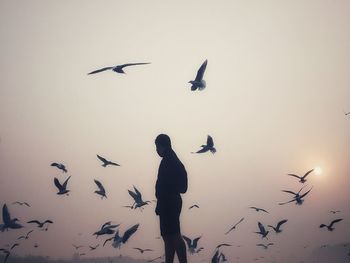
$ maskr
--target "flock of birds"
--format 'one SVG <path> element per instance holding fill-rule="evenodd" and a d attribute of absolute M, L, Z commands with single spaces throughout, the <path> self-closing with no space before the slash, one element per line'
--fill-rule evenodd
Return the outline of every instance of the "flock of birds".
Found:
<path fill-rule="evenodd" d="M 97 238 L 107 236 L 102 245 L 103 247 L 110 242 L 113 248 L 119 248 L 129 240 L 138 230 L 140 224 L 135 224 L 128 228 L 122 233 L 119 230 L 120 224 L 114 224 L 110 221 L 102 224 L 100 228 L 92 234 Z M 11 217 L 8 206 L 5 203 L 2 208 L 2 218 L 3 222 L 0 226 L 0 231 L 3 232 L 12 229 L 20 229 L 24 227 L 19 222 L 18 218 Z M 269 233 L 268 227 L 277 234 L 282 233 L 282 228 L 289 220 L 284 218 L 275 225 L 270 224 L 265 227 L 263 223 L 257 222 L 258 229 L 255 233 L 260 236 L 262 240 L 268 239 Z M 124 205 L 125 208 L 135 209 L 139 208 L 141 211 L 147 205 L 152 202 L 156 202 L 156 200 L 148 201 L 143 200 L 141 192 L 134 186 L 132 190 L 127 190 L 133 201 L 132 205 Z M 206 83 L 203 77 L 207 66 L 208 61 L 206 59 L 200 67 L 194 80 L 189 81 L 192 91 L 206 89 Z M 291 199 L 285 202 L 279 203 L 279 205 L 283 205 L 294 202 L 298 205 L 302 205 L 306 196 L 312 191 L 312 187 L 303 193 L 304 186 L 297 192 L 286 190 L 281 191 L 292 195 Z M 8 244 L 0 250 L 5 256 L 3 262 L 6 262 L 14 249 L 20 245 L 19 241 L 29 239 L 34 230 L 32 229 L 24 235 L 19 236 L 14 244 Z M 90 75 L 100 73 L 109 70 L 121 74 L 125 74 L 124 68 L 132 66 L 151 64 L 150 63 L 131 63 L 102 68 L 88 73 Z M 199 254 L 204 248 L 198 244 L 202 236 L 200 236 L 192 239 L 184 235 L 183 236 L 190 254 Z M 211 261 L 213 263 L 224 263 L 227 259 L 222 248 L 232 246 L 232 244 L 222 243 L 215 247 Z M 58 190 L 57 195 L 69 195 L 68 184 L 71 176 L 68 176 L 63 182 L 54 177 L 54 184 Z M 208 152 L 215 154 L 216 150 L 213 139 L 209 134 L 205 145 L 204 143 L 199 150 L 191 153 L 202 154 Z M 55 223 L 51 220 L 40 221 L 35 219 L 27 222 L 27 224 L 34 225 L 39 229 L 43 231 L 47 231 L 50 224 Z M 100 181 L 93 179 L 98 189 L 94 192 L 102 198 L 107 198 L 106 189 Z M 330 231 L 334 231 L 335 225 L 343 220 L 343 218 L 337 218 L 326 224 L 322 223 L 319 228 L 324 228 Z M 315 170 L 311 169 L 302 176 L 294 174 L 287 175 L 298 179 L 302 185 L 307 181 L 307 177 Z M 102 163 L 102 167 L 113 166 L 121 166 L 117 163 L 109 160 L 99 155 L 96 156 Z M 223 234 L 227 235 L 234 231 L 244 221 L 244 217 L 241 218 Z M 65 173 L 69 172 L 65 165 L 61 163 L 53 162 L 50 166 L 55 167 Z M 267 243 L 259 243 L 255 245 L 266 250 L 275 244 L 272 241 Z M 146 252 L 150 252 L 154 249 L 135 247 L 133 248 L 142 254 Z M 258 207 L 252 206 L 248 208 L 258 212 L 269 213 L 266 209 Z M 30 203 L 17 201 L 12 204 L 17 205 L 30 207 Z M 76 251 L 79 251 L 86 246 L 72 244 Z M 96 250 L 101 244 L 89 246 L 90 251 Z M 147 261 L 151 262 L 164 258 L 164 255 Z M 200 208 L 198 204 L 193 204 L 188 209 Z M 334 210 L 329 213 L 336 214 L 342 211 Z M 83 251 L 80 256 L 87 255 Z M 37 242 L 33 247 L 38 247 Z M 343 112 L 348 115 L 350 112 Z M 253 260 L 259 260 L 258 257 Z M 348 255 L 350 256 L 350 250 Z"/>

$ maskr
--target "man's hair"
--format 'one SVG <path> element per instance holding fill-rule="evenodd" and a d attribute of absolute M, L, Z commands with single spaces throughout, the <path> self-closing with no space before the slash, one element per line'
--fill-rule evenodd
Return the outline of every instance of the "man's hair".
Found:
<path fill-rule="evenodd" d="M 171 141 L 169 136 L 165 134 L 160 134 L 156 137 L 155 141 L 156 145 L 160 145 L 167 148 L 171 148 Z"/>

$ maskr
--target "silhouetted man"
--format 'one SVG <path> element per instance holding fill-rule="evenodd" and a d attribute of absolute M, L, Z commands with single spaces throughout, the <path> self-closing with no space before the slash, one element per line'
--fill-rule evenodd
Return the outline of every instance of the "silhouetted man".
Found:
<path fill-rule="evenodd" d="M 157 135 L 155 142 L 157 152 L 162 159 L 160 164 L 155 188 L 157 201 L 156 214 L 159 215 L 161 235 L 164 241 L 165 249 L 165 263 L 173 263 L 175 252 L 176 252 L 180 263 L 187 263 L 186 252 L 186 246 L 180 231 L 180 223 L 179 219 L 182 206 L 182 201 L 180 193 L 185 193 L 187 190 L 187 173 L 183 165 L 171 147 L 170 137 L 164 134 Z"/>

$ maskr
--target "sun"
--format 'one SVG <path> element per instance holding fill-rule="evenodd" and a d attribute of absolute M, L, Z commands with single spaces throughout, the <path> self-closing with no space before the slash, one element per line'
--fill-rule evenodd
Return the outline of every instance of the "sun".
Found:
<path fill-rule="evenodd" d="M 320 175 L 322 174 L 322 168 L 318 166 L 317 165 L 314 169 L 315 174 L 319 176 Z"/>

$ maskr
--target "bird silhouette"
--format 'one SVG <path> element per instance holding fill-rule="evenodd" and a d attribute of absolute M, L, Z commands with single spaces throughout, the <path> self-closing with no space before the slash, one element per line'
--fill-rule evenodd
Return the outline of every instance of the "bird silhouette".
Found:
<path fill-rule="evenodd" d="M 18 229 L 24 227 L 18 223 L 16 222 L 20 220 L 17 218 L 15 218 L 11 219 L 11 216 L 6 204 L 4 204 L 3 207 L 2 212 L 3 224 L 0 224 L 0 231 L 3 232 L 5 231 L 3 230 L 14 229 Z"/>
<path fill-rule="evenodd" d="M 296 202 L 297 205 L 302 205 L 304 201 L 302 198 L 304 198 L 312 189 L 312 188 L 308 190 L 308 191 L 303 194 L 300 194 L 300 193 L 303 189 L 305 187 L 303 187 L 297 192 L 299 193 L 292 192 L 294 191 L 286 190 L 282 190 L 282 192 L 290 193 L 290 194 L 294 195 L 294 198 L 291 200 L 283 203 L 279 203 L 279 205 L 282 205 L 293 202 Z"/>
<path fill-rule="evenodd" d="M 53 224 L 53 221 L 49 220 L 44 220 L 46 221 L 41 222 L 37 220 L 33 220 L 26 222 L 29 223 L 33 223 L 37 224 L 38 229 L 39 228 L 43 228 L 45 224 Z"/>
<path fill-rule="evenodd" d="M 244 217 L 242 218 L 228 230 L 225 234 L 226 235 L 232 231 L 232 230 L 236 229 L 236 226 L 241 223 L 244 219 Z"/>
<path fill-rule="evenodd" d="M 334 214 L 342 212 L 340 210 L 336 210 L 335 212 L 335 210 L 331 210 L 330 213 Z"/>
<path fill-rule="evenodd" d="M 51 166 L 57 167 L 59 169 L 63 171 L 61 172 L 67 173 L 67 170 L 64 164 L 53 162 L 55 163 L 51 163 Z"/>
<path fill-rule="evenodd" d="M 115 248 L 120 248 L 122 244 L 125 244 L 128 240 L 137 230 L 139 226 L 139 224 L 135 224 L 127 230 L 126 230 L 122 236 L 119 235 L 119 229 L 115 234 L 115 236 L 105 240 L 105 241 L 103 245 L 104 247 L 106 243 L 113 240 L 112 245 Z"/>
<path fill-rule="evenodd" d="M 272 226 L 273 225 L 269 225 L 267 226 L 271 228 L 277 233 L 281 233 L 282 231 L 280 228 L 280 227 L 289 220 L 285 219 L 280 221 L 279 221 L 276 227 Z"/>
<path fill-rule="evenodd" d="M 30 230 L 24 237 L 23 235 L 17 238 L 17 240 L 23 239 L 27 240 L 29 237 L 29 235 L 35 230 Z"/>
<path fill-rule="evenodd" d="M 314 169 L 312 169 L 308 171 L 302 176 L 299 176 L 295 174 L 286 174 L 289 176 L 295 177 L 301 180 L 298 181 L 301 183 L 305 183 L 307 181 L 306 178 L 310 173 L 314 171 Z"/>
<path fill-rule="evenodd" d="M 267 238 L 268 240 L 267 236 L 269 232 L 270 231 L 266 231 L 266 230 L 262 223 L 258 222 L 258 224 L 259 232 L 255 232 L 256 234 L 260 234 L 262 238 Z"/>
<path fill-rule="evenodd" d="M 194 153 L 204 153 L 208 151 L 209 151 L 213 154 L 216 153 L 216 148 L 214 148 L 214 143 L 212 138 L 209 134 L 207 137 L 207 144 L 205 145 L 201 145 L 202 148 L 196 152 L 191 152 Z"/>
<path fill-rule="evenodd" d="M 120 165 L 114 162 L 108 160 L 104 158 L 99 155 L 97 155 L 98 159 L 103 162 L 102 166 L 105 167 L 107 167 L 109 165 L 120 166 Z"/>
<path fill-rule="evenodd" d="M 69 191 L 70 193 L 70 190 L 67 190 L 67 186 L 68 182 L 71 177 L 70 175 L 64 182 L 62 185 L 56 177 L 54 179 L 54 183 L 57 188 L 58 188 L 59 192 L 58 191 L 57 195 L 63 195 L 66 194 L 67 196 Z"/>
<path fill-rule="evenodd" d="M 266 244 L 260 244 L 262 243 L 255 245 L 258 246 L 265 248 L 263 249 L 268 249 L 269 246 L 274 245 L 274 243 L 269 243 L 265 245 Z"/>
<path fill-rule="evenodd" d="M 197 74 L 195 80 L 188 81 L 190 82 L 188 83 L 192 84 L 191 89 L 193 91 L 197 90 L 202 90 L 206 88 L 206 83 L 204 79 L 203 78 L 207 65 L 208 60 L 205 60 L 200 67 L 197 72 Z"/>
<path fill-rule="evenodd" d="M 139 208 L 141 209 L 144 205 L 146 205 L 151 202 L 149 201 L 143 201 L 141 192 L 134 186 L 133 185 L 134 191 L 130 190 L 128 190 L 129 195 L 134 199 L 134 201 L 133 205 L 134 209 Z"/>
<path fill-rule="evenodd" d="M 103 235 L 107 235 L 114 234 L 115 232 L 114 228 L 116 228 L 121 224 L 113 225 L 112 225 L 110 221 L 105 223 L 101 226 L 100 230 L 96 231 L 93 235 L 96 235 L 96 239 L 99 236 Z"/>
<path fill-rule="evenodd" d="M 95 190 L 97 191 L 93 192 L 101 196 L 101 199 L 103 199 L 103 197 L 107 198 L 105 189 L 102 184 L 102 183 L 95 179 L 94 180 L 95 184 L 96 184 L 99 189 L 100 190 Z"/>
<path fill-rule="evenodd" d="M 253 207 L 249 207 L 250 209 L 254 209 L 256 212 L 260 212 L 261 211 L 267 213 L 269 213 L 267 210 L 260 208 L 252 206 Z"/>
<path fill-rule="evenodd" d="M 151 249 L 144 249 L 137 247 L 132 248 L 136 250 L 137 250 L 142 254 L 145 252 L 150 251 L 154 251 Z"/>
<path fill-rule="evenodd" d="M 336 223 L 337 223 L 343 220 L 344 219 L 337 219 L 333 220 L 329 225 L 323 224 L 322 223 L 319 227 L 321 228 L 325 227 L 329 230 L 327 231 L 333 231 L 334 229 L 333 225 Z"/>
<path fill-rule="evenodd" d="M 13 202 L 13 204 L 17 204 L 21 206 L 26 205 L 24 206 L 30 207 L 30 204 L 26 202 L 22 202 L 16 201 L 17 202 Z"/>
<path fill-rule="evenodd" d="M 126 67 L 138 65 L 141 65 L 152 64 L 148 62 L 146 63 L 129 63 L 115 66 L 107 67 L 102 68 L 88 73 L 88 75 L 93 74 L 99 73 L 107 70 L 111 70 L 117 73 L 126 74 L 124 70 L 122 70 Z"/>
<path fill-rule="evenodd" d="M 196 252 L 196 251 L 199 239 L 201 238 L 201 236 L 196 238 L 192 240 L 184 235 L 182 236 L 184 240 L 185 239 L 188 249 L 190 253 L 191 254 L 197 253 Z"/>
<path fill-rule="evenodd" d="M 189 210 L 193 208 L 198 208 L 200 207 L 196 204 L 193 205 L 188 208 Z"/>

